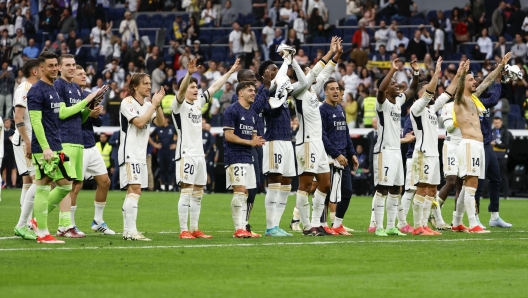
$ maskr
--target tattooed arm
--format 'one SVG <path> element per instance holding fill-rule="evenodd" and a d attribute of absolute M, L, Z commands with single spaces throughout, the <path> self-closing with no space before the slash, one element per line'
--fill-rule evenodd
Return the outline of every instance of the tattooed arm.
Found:
<path fill-rule="evenodd" d="M 479 97 L 495 80 L 501 73 L 506 64 L 508 63 L 512 56 L 511 52 L 508 52 L 504 57 L 501 62 L 496 68 L 496 69 L 489 74 L 483 81 L 479 86 L 474 93 L 475 96 Z"/>
<path fill-rule="evenodd" d="M 465 64 L 459 79 L 456 93 L 455 98 L 454 100 L 455 104 L 464 105 L 466 104 L 464 97 L 465 80 L 467 72 L 469 65 L 469 60 L 467 60 Z"/>

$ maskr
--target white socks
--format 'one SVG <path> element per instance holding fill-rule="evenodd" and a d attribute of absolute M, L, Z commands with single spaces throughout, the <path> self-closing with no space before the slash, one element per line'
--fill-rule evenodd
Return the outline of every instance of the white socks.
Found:
<path fill-rule="evenodd" d="M 22 208 L 24 200 L 25 200 L 25 197 L 28 190 L 31 186 L 33 184 L 23 184 L 22 187 L 22 189 L 20 197 L 20 207 Z"/>
<path fill-rule="evenodd" d="M 413 198 L 415 194 L 416 190 L 408 189 L 410 190 L 405 191 L 405 192 L 401 199 L 400 205 L 398 211 L 398 227 L 401 228 L 405 227 L 408 224 L 406 220 Z"/>
<path fill-rule="evenodd" d="M 387 215 L 387 229 L 390 229 L 395 227 L 395 223 L 398 212 L 399 198 L 401 197 L 397 194 L 391 194 L 389 193 L 387 197 L 386 205 Z"/>
<path fill-rule="evenodd" d="M 443 219 L 441 211 L 441 207 L 443 204 L 443 200 L 436 196 L 435 199 L 436 202 L 433 202 L 432 210 L 432 214 L 436 222 L 437 226 L 444 225 L 445 225 L 445 221 Z"/>
<path fill-rule="evenodd" d="M 371 217 L 369 227 L 376 227 L 375 207 L 375 205 L 376 197 L 374 196 L 372 199 Z"/>
<path fill-rule="evenodd" d="M 413 204 L 413 210 L 414 228 L 419 228 L 422 224 L 423 210 L 425 202 L 425 197 L 416 194 L 414 195 Z"/>
<path fill-rule="evenodd" d="M 311 228 L 310 221 L 310 211 L 309 207 L 308 194 L 307 192 L 298 190 L 297 193 L 296 204 L 298 211 L 299 216 L 300 214 L 300 219 L 303 226 L 303 230 L 308 230 Z"/>
<path fill-rule="evenodd" d="M 498 220 L 499 218 L 499 212 L 491 212 L 491 220 Z"/>
<path fill-rule="evenodd" d="M 124 222 L 125 231 L 132 234 L 137 233 L 136 220 L 137 222 L 138 201 L 141 195 L 131 193 L 127 193 L 123 206 Z"/>
<path fill-rule="evenodd" d="M 181 190 L 180 197 L 178 204 L 178 212 L 180 227 L 180 232 L 188 231 L 188 226 L 187 226 L 189 214 L 190 202 L 193 192 L 193 188 L 186 188 Z"/>
<path fill-rule="evenodd" d="M 199 190 L 201 191 L 193 191 L 190 201 L 190 231 L 193 232 L 199 230 L 198 228 L 198 224 L 201 208 L 201 201 L 204 193 L 203 190 Z M 245 214 L 244 217 L 245 219 Z"/>
<path fill-rule="evenodd" d="M 265 199 L 266 221 L 266 228 L 271 230 L 274 226 L 275 228 L 274 222 L 276 207 L 280 191 L 280 183 L 271 183 L 273 184 L 268 184 L 268 190 Z"/>
<path fill-rule="evenodd" d="M 464 198 L 465 194 L 465 186 L 463 186 L 456 202 L 456 209 L 454 213 L 453 214 L 453 226 L 458 226 L 462 224 L 462 222 L 465 210 Z"/>
<path fill-rule="evenodd" d="M 423 208 L 423 215 L 421 221 L 421 226 L 426 226 L 428 225 L 428 221 L 434 199 L 434 197 L 428 196 L 426 194 Z"/>
<path fill-rule="evenodd" d="M 244 229 L 244 219 L 246 215 L 247 203 L 246 205 L 247 198 L 244 193 L 236 192 L 234 192 L 231 204 L 232 217 L 235 229 L 235 231 L 240 229 Z"/>
<path fill-rule="evenodd" d="M 478 225 L 476 218 L 475 194 L 476 190 L 475 188 L 465 186 L 465 193 L 463 198 L 464 204 L 468 218 L 469 222 L 470 228 L 472 228 Z"/>
<path fill-rule="evenodd" d="M 383 229 L 384 216 L 385 210 L 385 203 L 386 197 L 381 194 L 377 192 L 376 192 L 374 197 L 375 197 L 374 209 L 375 215 L 376 225 L 376 229 Z"/>
<path fill-rule="evenodd" d="M 71 206 L 70 209 L 70 214 L 72 225 L 75 227 L 76 226 L 75 221 L 75 213 L 77 206 Z"/>
<path fill-rule="evenodd" d="M 103 221 L 104 223 L 103 216 L 103 212 L 106 205 L 106 202 L 96 202 L 96 201 L 94 202 L 95 210 L 94 219 L 96 223 L 101 224 Z"/>
<path fill-rule="evenodd" d="M 17 222 L 17 227 L 22 227 L 27 224 L 31 218 L 32 212 L 33 210 L 34 200 L 36 189 L 36 184 L 31 184 L 29 188 L 25 190 L 25 197 L 23 202 L 21 206 L 21 211 L 18 223 Z"/>
<path fill-rule="evenodd" d="M 312 211 L 311 226 L 314 227 L 320 227 L 321 225 L 320 219 L 324 211 L 326 195 L 327 194 L 323 193 L 317 189 L 316 188 L 312 201 Z"/>
<path fill-rule="evenodd" d="M 281 219 L 286 207 L 289 194 L 291 190 L 291 185 L 280 185 L 280 189 L 274 215 L 274 226 L 280 226 L 280 223 Z"/>

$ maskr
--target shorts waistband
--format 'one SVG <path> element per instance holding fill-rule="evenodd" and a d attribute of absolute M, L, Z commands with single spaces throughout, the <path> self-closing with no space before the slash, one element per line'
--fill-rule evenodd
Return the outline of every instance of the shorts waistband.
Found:
<path fill-rule="evenodd" d="M 471 139 L 462 139 L 460 143 L 460 144 L 465 143 L 471 143 L 477 145 L 482 146 L 484 145 L 482 141 L 479 141 Z"/>

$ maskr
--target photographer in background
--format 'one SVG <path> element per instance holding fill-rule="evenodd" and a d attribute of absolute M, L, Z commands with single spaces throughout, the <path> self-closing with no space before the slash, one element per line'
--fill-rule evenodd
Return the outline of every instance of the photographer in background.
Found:
<path fill-rule="evenodd" d="M 504 198 L 507 199 L 509 195 L 509 186 L 507 165 L 508 161 L 508 150 L 511 139 L 511 134 L 505 126 L 503 126 L 503 123 L 500 117 L 494 117 L 493 124 L 492 135 L 492 139 L 491 143 L 493 150 L 496 155 L 499 165 L 500 169 L 502 184 L 501 188 Z"/>

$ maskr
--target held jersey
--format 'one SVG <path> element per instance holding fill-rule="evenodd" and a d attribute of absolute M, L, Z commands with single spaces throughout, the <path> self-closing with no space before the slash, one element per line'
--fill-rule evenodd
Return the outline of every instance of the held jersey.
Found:
<path fill-rule="evenodd" d="M 335 67 L 335 63 L 331 62 L 326 65 L 324 61 L 320 60 L 312 70 L 307 74 L 305 83 L 306 87 L 299 90 L 293 84 L 294 90 L 292 94 L 294 100 L 296 113 L 299 121 L 299 128 L 296 137 L 296 145 L 300 145 L 306 142 L 313 142 L 322 140 L 322 122 L 319 108 L 320 104 L 316 93 L 315 93 L 318 88 L 312 88 L 313 81 L 316 81 L 318 86 L 324 83 Z M 302 72 L 296 76 L 303 76 Z M 291 64 L 297 65 L 296 61 Z"/>
<path fill-rule="evenodd" d="M 449 128 L 447 127 L 453 126 L 453 117 L 452 117 L 454 106 L 454 102 L 450 102 L 445 105 L 444 106 L 442 110 L 441 117 L 444 124 L 444 127 Z M 451 143 L 455 145 L 458 145 L 462 139 L 462 135 L 460 130 L 457 126 L 452 132 L 448 132 L 446 128 L 446 133 L 445 142 L 447 142 Z"/>
<path fill-rule="evenodd" d="M 413 130 L 416 137 L 415 150 L 421 152 L 426 156 L 439 156 L 438 147 L 438 119 L 436 112 L 443 107 L 446 102 L 451 99 L 447 93 L 442 93 L 438 98 L 433 105 L 429 106 L 430 101 L 434 98 L 434 94 L 426 91 L 422 97 L 415 101 L 410 110 Z"/>
<path fill-rule="evenodd" d="M 32 128 L 28 110 L 27 105 L 27 94 L 32 86 L 32 84 L 26 81 L 25 81 L 19 85 L 15 91 L 14 96 L 14 100 L 13 105 L 15 108 L 18 107 L 25 108 L 24 117 L 23 116 L 25 126 L 24 127 L 29 138 L 31 141 L 32 132 Z M 12 143 L 16 146 L 20 146 L 23 142 L 18 130 L 19 129 L 15 129 L 15 132 L 12 139 Z"/>
<path fill-rule="evenodd" d="M 118 152 L 118 161 L 120 166 L 126 162 L 146 162 L 148 140 L 150 133 L 150 124 L 156 116 L 156 112 L 154 112 L 150 119 L 143 127 L 139 128 L 132 123 L 133 119 L 140 117 L 148 110 L 151 105 L 151 102 L 145 102 L 141 105 L 133 96 L 129 96 L 122 100 L 120 107 L 120 125 L 121 127 L 120 140 Z"/>
<path fill-rule="evenodd" d="M 395 98 L 395 103 L 391 103 L 387 98 L 382 104 L 376 101 L 376 109 L 378 116 L 378 137 L 373 152 L 378 153 L 384 150 L 400 150 L 401 145 L 400 141 L 401 127 L 401 107 L 406 100 L 406 94 L 402 93 Z"/>
<path fill-rule="evenodd" d="M 197 100 L 191 103 L 184 99 L 182 103 L 179 103 L 177 99 L 173 100 L 172 107 L 172 116 L 178 136 L 176 147 L 175 160 L 179 160 L 183 157 L 204 157 L 203 145 L 201 137 L 202 135 L 202 114 L 201 109 L 206 103 L 210 101 L 210 94 L 206 90 L 203 94 L 198 96 Z"/>

